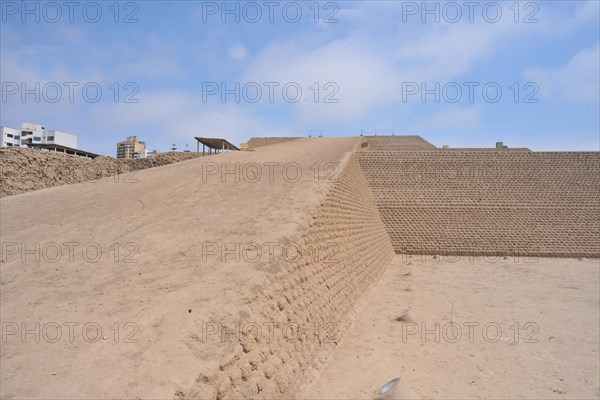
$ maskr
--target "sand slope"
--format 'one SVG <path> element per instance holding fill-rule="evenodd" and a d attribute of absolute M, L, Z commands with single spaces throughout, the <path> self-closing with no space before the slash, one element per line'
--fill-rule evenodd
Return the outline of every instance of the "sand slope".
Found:
<path fill-rule="evenodd" d="M 190 396 L 219 397 L 254 396 L 279 397 L 296 391 L 336 344 L 278 340 L 240 345 L 240 339 L 205 334 L 217 323 L 276 321 L 280 324 L 294 322 L 310 325 L 320 321 L 334 321 L 344 331 L 353 299 L 380 274 L 394 252 L 356 161 L 350 155 L 358 143 L 357 138 L 325 139 L 316 137 L 267 147 L 255 152 L 228 153 L 138 172 L 136 184 L 106 178 L 98 182 L 69 185 L 3 198 L 0 204 L 3 249 L 1 307 L 3 329 L 1 385 L 3 398 L 112 398 L 116 397 L 171 398 L 177 393 Z M 266 253 L 256 262 L 256 253 L 214 254 L 204 245 L 208 242 L 231 249 L 248 244 L 276 243 L 273 260 Z M 308 248 L 332 242 L 339 246 L 336 265 L 325 264 L 326 254 L 314 260 Z M 283 258 L 282 246 L 294 242 L 303 252 L 302 257 Z M 38 334 L 20 335 L 24 328 L 35 331 L 39 321 Z M 22 250 L 35 248 L 37 242 L 41 250 L 27 255 Z M 63 250 L 57 262 L 55 244 Z M 68 245 L 71 241 L 74 251 L 70 261 Z M 54 343 L 59 325 L 63 334 Z M 95 261 L 98 247 L 102 255 Z M 300 301 L 296 291 L 305 297 Z"/>

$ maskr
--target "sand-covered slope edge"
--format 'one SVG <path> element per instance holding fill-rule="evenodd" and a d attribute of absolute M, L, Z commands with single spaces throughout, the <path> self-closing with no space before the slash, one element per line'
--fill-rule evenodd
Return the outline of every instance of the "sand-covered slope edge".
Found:
<path fill-rule="evenodd" d="M 258 294 L 250 306 L 253 310 L 252 314 L 261 316 L 263 321 L 246 321 L 262 324 L 263 333 L 260 337 L 249 331 L 247 336 L 238 337 L 233 351 L 224 357 L 218 370 L 199 376 L 194 386 L 177 391 L 176 398 L 198 399 L 259 398 L 265 399 L 290 398 L 298 395 L 328 358 L 352 321 L 354 306 L 369 287 L 378 279 L 393 256 L 394 252 L 382 221 L 355 155 L 351 154 L 345 159 L 339 178 L 334 182 L 317 209 L 312 212 L 312 220 L 298 238 L 290 238 L 291 243 L 302 243 L 302 249 L 313 249 L 291 263 L 278 259 L 280 272 L 274 276 L 268 289 Z M 272 324 L 273 336 L 264 333 L 264 323 Z M 288 331 L 287 338 L 281 338 L 277 333 Z"/>

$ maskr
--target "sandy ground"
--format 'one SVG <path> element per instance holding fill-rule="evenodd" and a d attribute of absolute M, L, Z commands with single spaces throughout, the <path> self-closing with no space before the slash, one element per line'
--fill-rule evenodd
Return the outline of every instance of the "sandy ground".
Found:
<path fill-rule="evenodd" d="M 279 268 L 265 258 L 254 264 L 216 255 L 203 262 L 203 244 L 285 243 L 297 237 L 311 218 L 310 214 L 328 190 L 329 162 L 338 165 L 357 146 L 357 138 L 312 138 L 262 148 L 255 152 L 231 153 L 140 171 L 133 182 L 114 178 L 41 190 L 0 199 L 2 262 L 0 266 L 0 319 L 3 327 L 0 348 L 0 398 L 65 399 L 136 398 L 172 399 L 177 390 L 189 388 L 200 374 L 218 369 L 223 356 L 232 352 L 231 343 L 202 340 L 203 324 L 210 321 L 251 321 L 259 315 L 261 295 Z M 473 398 L 586 399 L 599 397 L 599 260 L 504 260 L 464 259 L 454 262 L 397 257 L 374 289 L 361 302 L 356 320 L 321 375 L 303 396 L 310 398 L 370 398 L 379 386 L 398 375 L 422 398 Z M 396 316 L 408 307 L 414 323 L 394 321 Z M 214 173 L 203 179 L 209 162 Z M 302 179 L 296 180 L 296 164 L 302 171 Z M 264 175 L 256 180 L 256 163 Z M 283 177 L 283 165 L 291 166 Z M 230 171 L 223 180 L 222 169 Z M 437 339 L 435 324 L 440 323 Z M 244 176 L 237 182 L 236 172 Z M 315 181 L 315 163 L 319 164 Z"/>
<path fill-rule="evenodd" d="M 217 369 L 222 357 L 230 352 L 233 344 L 202 339 L 203 323 L 220 320 L 239 321 L 252 320 L 262 308 L 256 301 L 278 267 L 269 262 L 266 247 L 259 261 L 250 263 L 231 255 L 223 257 L 219 249 L 247 243 L 287 242 L 302 231 L 331 183 L 323 179 L 331 173 L 323 167 L 330 162 L 336 165 L 359 143 L 357 138 L 313 138 L 262 148 L 255 152 L 233 152 L 141 171 L 136 174 L 134 182 L 111 178 L 41 190 L 0 199 L 0 221 L 3 261 L 0 267 L 0 316 L 3 336 L 0 351 L 0 394 L 2 398 L 72 399 L 135 398 L 172 399 L 178 389 L 187 389 L 200 374 Z M 203 252 L 203 243 L 217 243 L 217 255 Z M 319 163 L 318 176 L 315 180 L 315 163 Z M 233 173 L 223 176 L 225 168 Z M 298 178 L 297 165 L 303 174 Z M 263 172 L 260 178 L 256 166 Z"/>
<path fill-rule="evenodd" d="M 366 298 L 354 323 L 339 345 L 318 379 L 304 395 L 311 399 L 367 399 L 386 382 L 398 376 L 421 398 L 436 399 L 599 399 L 599 373 L 599 329 L 599 260 L 541 259 L 516 260 L 512 257 L 504 260 L 462 257 L 456 260 L 410 257 L 397 255 L 379 283 Z M 412 322 L 395 321 L 395 317 L 407 308 Z"/>

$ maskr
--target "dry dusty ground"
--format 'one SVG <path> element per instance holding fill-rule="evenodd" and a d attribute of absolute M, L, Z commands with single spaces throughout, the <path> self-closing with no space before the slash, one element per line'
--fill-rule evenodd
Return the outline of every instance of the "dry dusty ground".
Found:
<path fill-rule="evenodd" d="M 204 323 L 216 321 L 261 321 L 264 294 L 283 265 L 268 261 L 266 256 L 254 264 L 216 255 L 202 260 L 202 244 L 289 243 L 303 233 L 331 185 L 321 178 L 329 175 L 328 162 L 339 166 L 359 144 L 357 138 L 312 138 L 262 148 L 257 151 L 229 153 L 140 171 L 132 181 L 110 179 L 56 187 L 0 199 L 0 237 L 3 261 L 0 266 L 0 318 L 3 326 L 0 347 L 0 398 L 5 399 L 85 399 L 116 398 L 172 399 L 177 391 L 192 388 L 200 375 L 220 368 L 223 355 L 233 352 L 233 344 L 218 339 L 202 340 Z M 370 398 L 377 387 L 396 376 L 402 376 L 417 394 L 426 398 L 560 398 L 598 398 L 599 273 L 598 260 L 543 259 L 536 263 L 515 262 L 512 258 L 494 263 L 464 259 L 454 263 L 398 257 L 358 308 L 357 319 L 319 378 L 304 396 L 311 398 Z M 264 175 L 256 181 L 235 182 L 236 164 L 247 178 L 256 178 L 251 163 L 258 163 Z M 408 334 L 423 322 L 430 331 L 440 323 L 439 344 L 434 335 Z M 401 310 L 408 308 L 417 325 L 394 321 Z M 283 179 L 282 165 L 297 164 L 304 175 L 296 182 L 293 167 Z M 272 182 L 266 163 L 279 163 Z M 452 321 L 462 328 L 461 336 L 445 327 Z M 209 163 L 216 175 L 202 178 Z M 320 164 L 319 179 L 314 179 L 314 163 Z M 220 180 L 223 167 L 235 172 Z"/>
<path fill-rule="evenodd" d="M 304 396 L 313 399 L 365 399 L 386 382 L 399 375 L 420 398 L 437 399 L 599 399 L 599 260 L 547 259 L 528 258 L 527 263 L 510 258 L 501 260 L 463 257 L 453 264 L 448 260 L 398 255 L 363 304 L 355 322 L 337 348 L 319 378 Z M 395 321 L 394 317 L 408 307 L 413 323 Z M 435 332 L 435 322 L 440 324 L 438 343 L 433 332 L 422 338 L 423 322 L 426 329 Z M 462 329 L 461 335 L 452 330 L 451 320 Z"/>
<path fill-rule="evenodd" d="M 221 249 L 248 243 L 289 243 L 305 230 L 313 211 L 331 185 L 320 176 L 315 179 L 314 165 L 338 164 L 359 143 L 356 138 L 298 140 L 249 152 L 232 152 L 140 171 L 133 182 L 108 178 L 92 183 L 88 182 L 45 189 L 0 199 L 0 228 L 4 259 L 0 266 L 1 276 L 0 305 L 3 337 L 0 349 L 0 398 L 54 399 L 145 398 L 172 399 L 177 391 L 188 389 L 200 374 L 218 369 L 222 357 L 232 351 L 233 343 L 225 343 L 214 337 L 207 341 L 201 337 L 206 322 L 259 320 L 261 292 L 280 266 L 270 263 L 266 247 L 259 261 L 251 263 L 239 259 L 240 253 L 223 257 L 219 251 L 203 260 L 203 244 L 209 242 Z M 285 177 L 283 167 L 294 162 L 301 169 L 289 168 Z M 253 168 L 244 168 L 252 165 L 260 167 L 262 176 Z M 236 182 L 236 167 L 243 180 Z M 234 173 L 222 175 L 226 168 Z"/>

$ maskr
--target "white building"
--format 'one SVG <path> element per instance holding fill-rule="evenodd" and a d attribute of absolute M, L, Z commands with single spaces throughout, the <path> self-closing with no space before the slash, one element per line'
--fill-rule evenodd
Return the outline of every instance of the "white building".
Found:
<path fill-rule="evenodd" d="M 67 147 L 73 149 L 77 149 L 77 136 L 72 134 L 56 130 L 46 130 L 43 125 L 24 122 L 21 125 L 21 129 L 10 128 L 6 127 L 0 127 L 2 138 L 1 147 L 33 147 L 37 145 L 55 145 Z"/>
<path fill-rule="evenodd" d="M 135 159 L 146 158 L 150 158 L 155 156 L 159 154 L 158 150 L 151 151 L 146 148 L 142 151 L 138 151 L 133 153 L 133 158 Z"/>
<path fill-rule="evenodd" d="M 0 132 L 2 135 L 2 142 L 0 147 L 26 147 L 25 145 L 21 145 L 21 130 L 12 128 L 4 127 L 0 127 Z"/>

